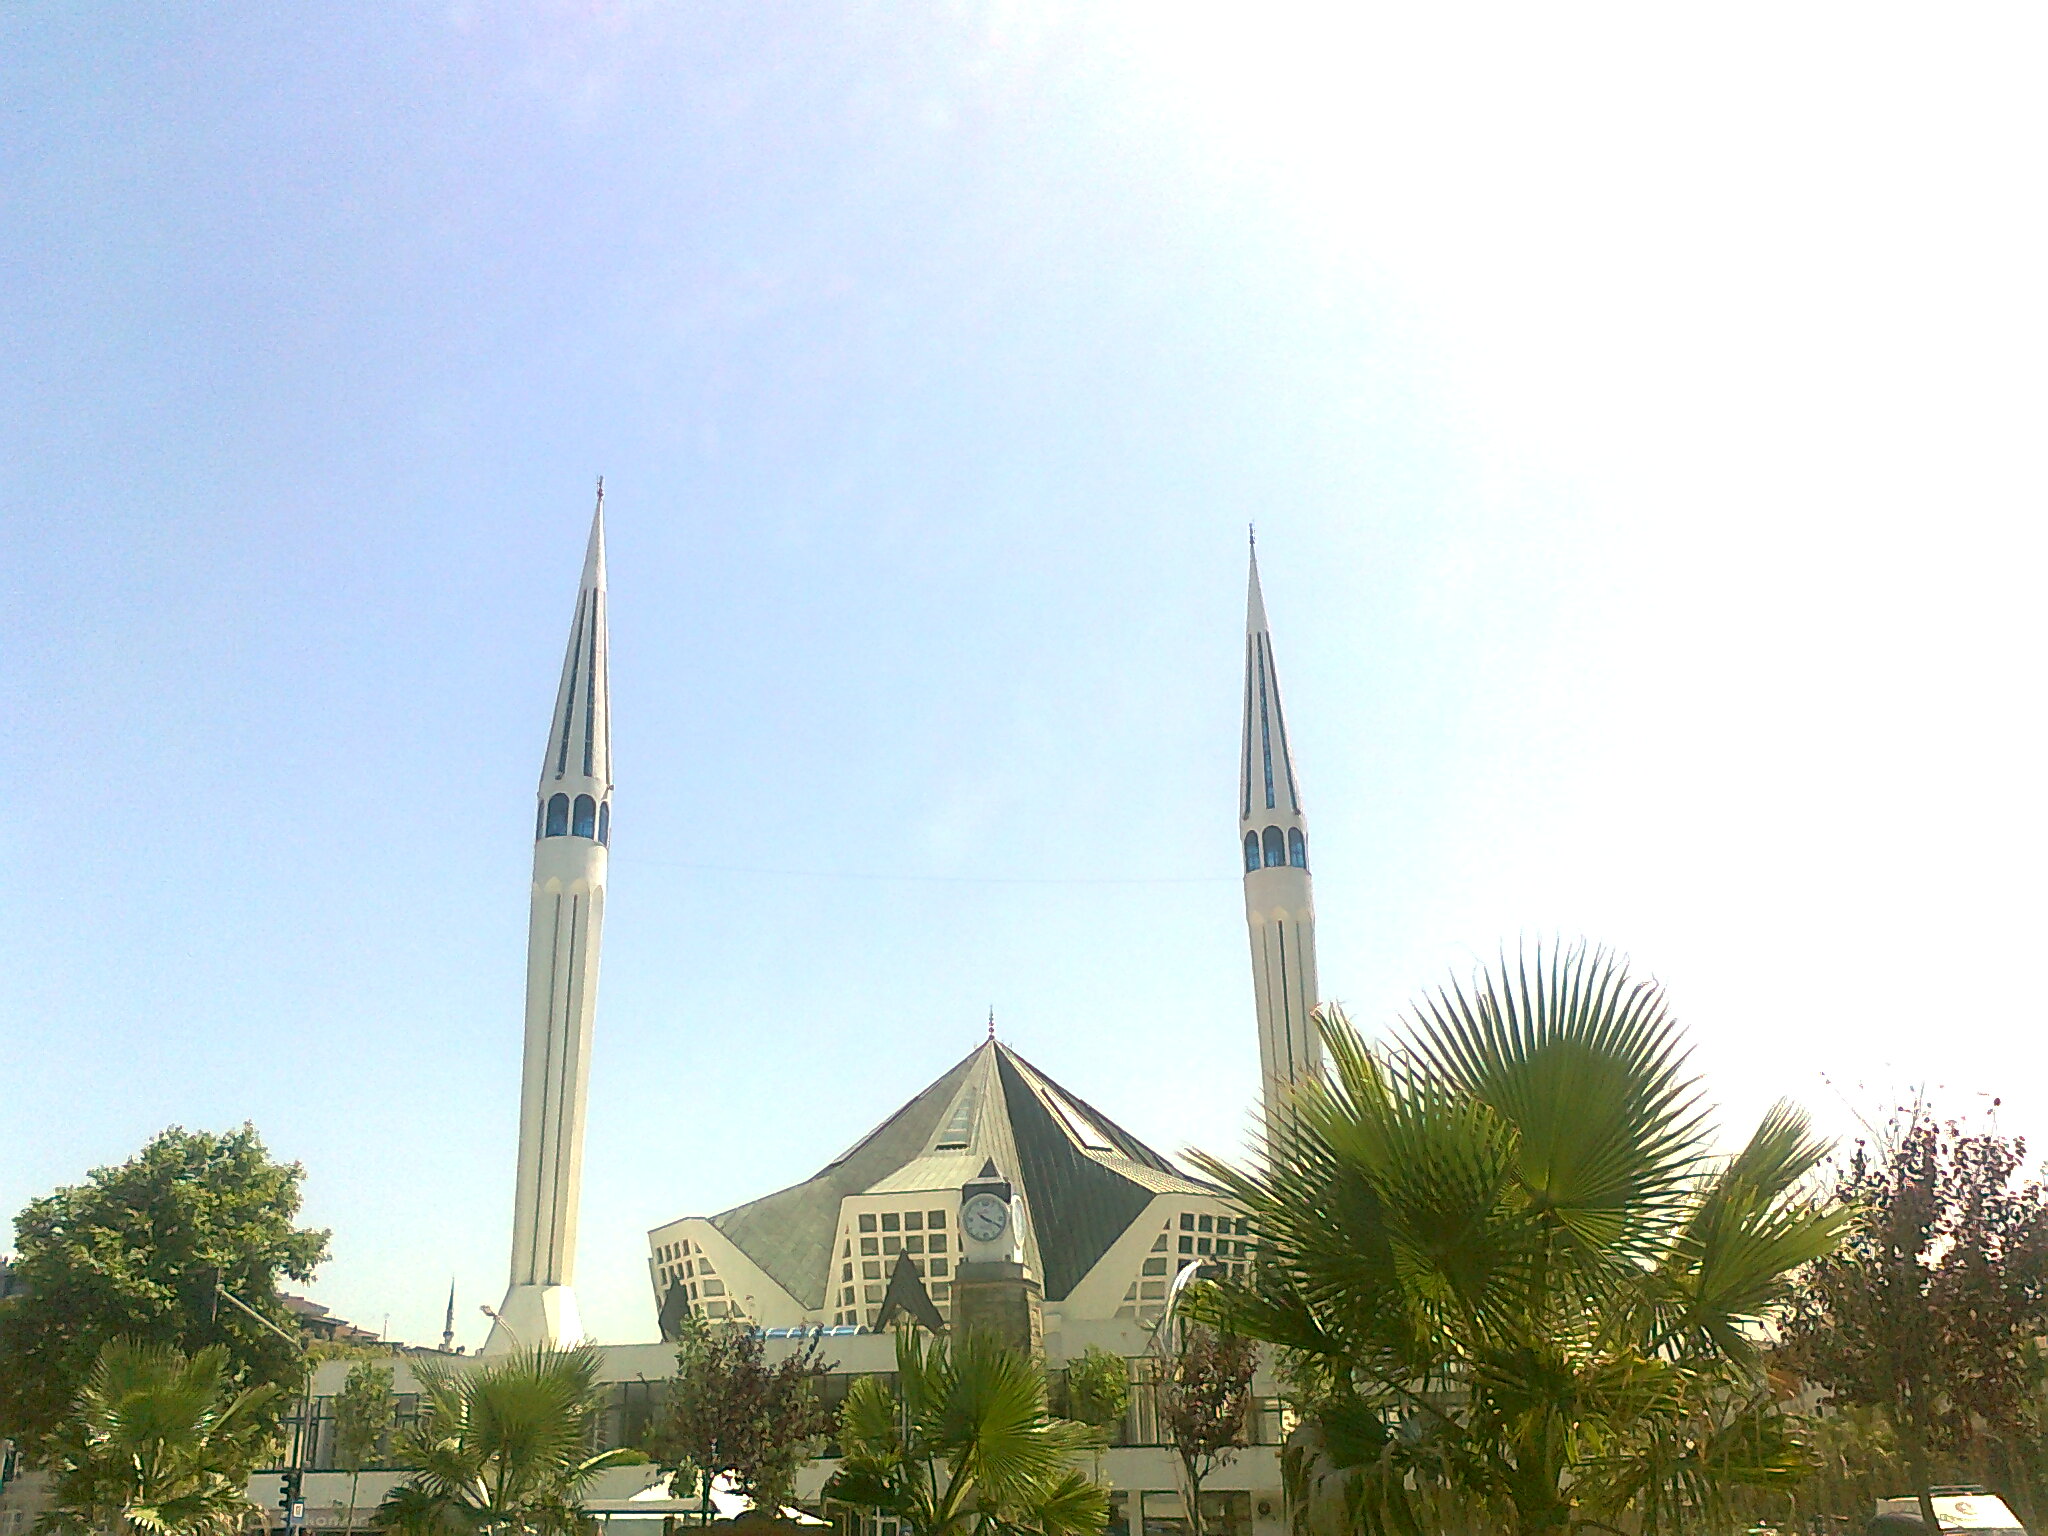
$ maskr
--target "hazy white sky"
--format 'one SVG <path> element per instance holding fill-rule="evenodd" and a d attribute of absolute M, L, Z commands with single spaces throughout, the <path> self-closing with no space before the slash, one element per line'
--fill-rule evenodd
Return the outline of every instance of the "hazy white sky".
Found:
<path fill-rule="evenodd" d="M 5 554 L 6 1000 L 0 1003 L 0 1209 L 129 1154 L 160 1125 L 257 1122 L 337 1235 L 317 1295 L 348 1317 L 427 1338 L 455 1274 L 468 1343 L 502 1290 L 507 1246 L 532 791 L 595 473 L 610 486 L 618 804 L 578 1288 L 604 1337 L 650 1337 L 643 1230 L 803 1178 L 974 1044 L 992 1002 L 1005 1038 L 1073 1089 L 1166 1149 L 1239 1143 L 1256 1062 L 1232 819 L 1244 523 L 1255 518 L 1315 852 L 1324 992 L 1379 1029 L 1421 988 L 1527 936 L 1591 935 L 1666 980 L 1732 1128 L 1788 1093 L 1830 1122 L 1906 1083 L 2044 1135 L 2040 696 L 2047 330 L 2043 23 L 2030 8 L 1611 8 L 596 5 L 136 9 L 29 3 L 0 16 L 0 551 Z"/>

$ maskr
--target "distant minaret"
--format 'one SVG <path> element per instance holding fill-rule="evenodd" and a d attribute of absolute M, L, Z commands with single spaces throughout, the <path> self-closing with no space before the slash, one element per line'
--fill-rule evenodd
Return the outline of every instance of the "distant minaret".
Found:
<path fill-rule="evenodd" d="M 510 1285 L 485 1351 L 578 1344 L 584 1336 L 572 1287 L 586 1100 L 608 860 L 611 780 L 603 488 L 600 481 L 569 644 L 553 713 L 538 795 L 531 903 L 521 1115 Z"/>
<path fill-rule="evenodd" d="M 442 1338 L 442 1352 L 452 1354 L 454 1345 L 455 1317 L 455 1281 L 452 1277 L 448 1298 Z"/>
<path fill-rule="evenodd" d="M 1240 839 L 1260 1042 L 1263 1108 L 1269 1129 L 1279 1131 L 1288 1123 L 1291 1088 L 1321 1070 L 1321 1047 L 1310 1018 L 1317 1004 L 1314 920 L 1303 814 L 1285 723 L 1253 543 L 1249 576 L 1240 807 Z"/>

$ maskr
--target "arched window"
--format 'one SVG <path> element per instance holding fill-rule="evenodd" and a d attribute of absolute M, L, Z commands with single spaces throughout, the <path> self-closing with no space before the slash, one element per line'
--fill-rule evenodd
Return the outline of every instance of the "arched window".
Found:
<path fill-rule="evenodd" d="M 547 806 L 545 834 L 548 838 L 567 835 L 569 818 L 570 802 L 566 794 L 556 794 L 549 801 Z"/>
<path fill-rule="evenodd" d="M 1305 840 L 1302 831 L 1298 828 L 1290 828 L 1287 834 L 1289 857 L 1289 863 L 1294 867 L 1306 870 L 1307 866 Z"/>
<path fill-rule="evenodd" d="M 1260 840 L 1257 832 L 1247 832 L 1245 836 L 1244 849 L 1245 869 L 1247 873 L 1261 868 Z"/>
<path fill-rule="evenodd" d="M 1286 862 L 1285 848 L 1281 829 L 1277 826 L 1269 826 L 1264 830 L 1263 839 L 1264 863 L 1267 867 L 1283 866 Z"/>
<path fill-rule="evenodd" d="M 597 827 L 597 840 L 602 844 L 608 846 L 610 813 L 608 799 L 599 805 Z"/>
<path fill-rule="evenodd" d="M 596 830 L 596 803 L 590 795 L 579 795 L 574 802 L 573 824 L 571 830 L 573 836 L 594 839 Z"/>

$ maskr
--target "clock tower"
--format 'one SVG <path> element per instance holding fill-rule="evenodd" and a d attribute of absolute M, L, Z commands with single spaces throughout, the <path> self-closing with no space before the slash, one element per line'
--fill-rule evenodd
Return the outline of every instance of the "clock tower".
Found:
<path fill-rule="evenodd" d="M 988 1159 L 979 1174 L 961 1187 L 960 1223 L 962 1258 L 956 1268 L 952 1288 L 953 1322 L 956 1332 L 986 1332 L 1010 1347 L 1036 1354 L 1043 1353 L 1042 1286 L 1026 1270 L 1024 1228 L 1027 1214 L 1025 1200 Z"/>

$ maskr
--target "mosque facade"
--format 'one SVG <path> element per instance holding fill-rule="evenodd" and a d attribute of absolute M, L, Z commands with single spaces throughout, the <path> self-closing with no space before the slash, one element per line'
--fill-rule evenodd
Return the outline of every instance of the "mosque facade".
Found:
<path fill-rule="evenodd" d="M 1243 1272 L 1249 1235 L 1219 1189 L 1181 1167 L 994 1037 L 990 1037 L 805 1181 L 716 1214 L 681 1216 L 648 1232 L 648 1277 L 665 1337 L 689 1314 L 776 1331 L 877 1332 L 899 1311 L 943 1328 L 965 1321 L 975 1307 L 1024 1297 L 1033 1347 L 1069 1326 L 1157 1321 L 1176 1275 L 1193 1265 Z M 603 496 L 601 483 L 537 789 L 520 1126 L 510 1277 L 486 1352 L 583 1338 L 572 1285 L 583 1132 L 608 866 L 612 793 Z M 1313 908 L 1307 832 L 1254 548 L 1247 588 L 1238 830 L 1261 1072 L 1260 1113 L 1270 1135 L 1284 1135 L 1295 1086 L 1320 1071 Z"/>

